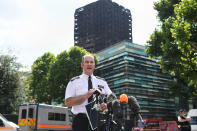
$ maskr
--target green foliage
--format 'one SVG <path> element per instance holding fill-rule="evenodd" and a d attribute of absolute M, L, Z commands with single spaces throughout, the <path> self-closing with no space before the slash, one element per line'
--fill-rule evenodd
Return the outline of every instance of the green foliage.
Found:
<path fill-rule="evenodd" d="M 160 19 L 160 21 L 164 22 L 165 20 L 169 18 L 169 16 L 174 16 L 174 5 L 180 2 L 180 0 L 159 0 L 161 1 L 154 2 L 154 9 L 157 10 L 159 19 Z"/>
<path fill-rule="evenodd" d="M 51 67 L 49 74 L 49 81 L 50 89 L 53 94 L 51 96 L 54 102 L 60 103 L 64 101 L 63 100 L 65 95 L 65 91 L 67 84 L 71 78 L 77 76 L 81 74 L 82 70 L 80 65 L 82 56 L 86 54 L 87 54 L 86 50 L 82 48 L 75 46 L 76 47 L 72 47 L 68 52 L 66 51 L 61 52 L 57 57 L 55 62 Z M 55 89 L 55 93 L 54 91 Z"/>
<path fill-rule="evenodd" d="M 179 4 L 175 6 L 175 10 L 176 20 L 172 23 L 173 27 L 172 27 L 171 31 L 173 35 L 172 35 L 177 42 L 178 46 L 185 57 L 181 57 L 182 62 L 183 60 L 182 66 L 183 64 L 184 68 L 182 72 L 182 78 L 183 76 L 185 80 L 188 81 L 189 85 L 195 88 L 196 90 L 192 92 L 195 94 L 197 94 L 197 78 L 196 80 L 197 72 L 197 23 L 197 1 L 195 0 L 184 0 Z"/>
<path fill-rule="evenodd" d="M 17 93 L 17 92 L 19 88 L 19 71 L 18 71 L 21 66 L 20 64 L 16 62 L 16 58 L 13 56 L 5 55 L 1 55 L 0 58 L 0 112 L 4 114 L 7 114 L 15 112 L 17 109 L 17 101 L 19 96 Z"/>
<path fill-rule="evenodd" d="M 57 57 L 55 62 L 51 67 L 49 71 L 49 87 L 50 87 L 49 89 L 52 94 L 51 93 L 51 97 L 54 101 L 62 99 L 59 97 L 63 95 L 58 95 L 64 93 L 63 89 L 65 89 L 66 84 L 68 81 L 68 76 L 67 72 L 68 72 L 70 67 L 72 66 L 70 65 L 69 64 L 69 60 L 70 62 L 68 54 L 65 50 L 64 52 L 61 52 Z"/>
<path fill-rule="evenodd" d="M 55 57 L 52 53 L 48 52 L 42 56 L 40 57 L 33 63 L 32 68 L 32 76 L 31 74 L 30 79 L 32 79 L 30 85 L 32 92 L 33 97 L 36 98 L 36 101 L 39 102 L 51 103 L 50 90 L 49 91 L 48 78 L 48 74 L 50 67 L 54 62 L 55 61 Z"/>
<path fill-rule="evenodd" d="M 186 93 L 190 93 L 197 96 L 197 77 L 196 79 L 197 73 L 197 23 L 197 0 L 160 0 L 154 4 L 154 9 L 158 10 L 158 17 L 161 22 L 160 31 L 155 30 L 151 36 L 149 41 L 147 41 L 146 52 L 152 57 L 160 57 L 159 61 L 161 65 L 162 70 L 167 73 L 171 74 L 173 78 L 177 79 L 178 83 L 176 84 L 180 87 L 189 88 Z M 182 86 L 179 85 L 182 82 Z M 178 87 L 177 85 L 173 87 Z"/>
<path fill-rule="evenodd" d="M 163 40 L 161 39 L 163 39 L 162 36 L 162 32 L 161 32 L 157 30 L 156 29 L 150 37 L 151 40 L 148 41 L 149 45 L 146 45 L 146 52 L 148 52 L 149 56 L 153 58 L 161 56 L 163 52 L 162 51 L 161 44 Z"/>

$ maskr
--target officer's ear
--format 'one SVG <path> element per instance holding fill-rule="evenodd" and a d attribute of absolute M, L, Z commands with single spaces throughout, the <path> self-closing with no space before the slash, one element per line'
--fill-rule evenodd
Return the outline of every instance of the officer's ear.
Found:
<path fill-rule="evenodd" d="M 84 64 L 85 63 L 81 62 L 81 68 L 83 69 Z"/>

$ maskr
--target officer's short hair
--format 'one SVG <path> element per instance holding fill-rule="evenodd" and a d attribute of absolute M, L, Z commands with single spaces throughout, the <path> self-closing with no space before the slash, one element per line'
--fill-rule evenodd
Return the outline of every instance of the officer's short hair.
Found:
<path fill-rule="evenodd" d="M 86 56 L 89 56 L 93 58 L 94 61 L 94 56 L 90 55 L 92 54 L 87 54 L 82 57 L 82 62 L 80 63 L 84 63 L 84 60 Z"/>

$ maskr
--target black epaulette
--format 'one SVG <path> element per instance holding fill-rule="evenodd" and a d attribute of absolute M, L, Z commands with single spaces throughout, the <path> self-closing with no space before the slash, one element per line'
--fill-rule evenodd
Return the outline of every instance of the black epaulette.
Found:
<path fill-rule="evenodd" d="M 98 76 L 94 76 L 98 79 L 100 79 L 106 81 L 105 79 Z"/>
<path fill-rule="evenodd" d="M 73 81 L 80 78 L 79 76 L 75 76 L 77 77 L 73 77 L 70 81 Z"/>

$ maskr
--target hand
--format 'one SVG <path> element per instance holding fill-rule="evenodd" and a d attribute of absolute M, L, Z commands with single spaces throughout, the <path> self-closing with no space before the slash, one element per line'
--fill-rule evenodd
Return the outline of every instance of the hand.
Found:
<path fill-rule="evenodd" d="M 189 123 L 190 119 L 191 118 L 186 118 L 186 122 L 187 120 Z"/>
<path fill-rule="evenodd" d="M 102 92 L 100 89 L 96 89 L 96 92 L 97 90 L 100 95 Z"/>
<path fill-rule="evenodd" d="M 92 96 L 92 94 L 97 90 L 94 88 L 92 89 L 90 89 L 86 95 L 86 98 L 90 98 L 88 97 Z"/>
<path fill-rule="evenodd" d="M 100 107 L 102 111 L 106 110 L 107 108 L 107 104 L 106 103 L 102 103 L 101 105 L 100 103 Z"/>
<path fill-rule="evenodd" d="M 103 92 L 99 89 L 96 89 L 94 93 L 97 97 L 98 96 Z"/>

